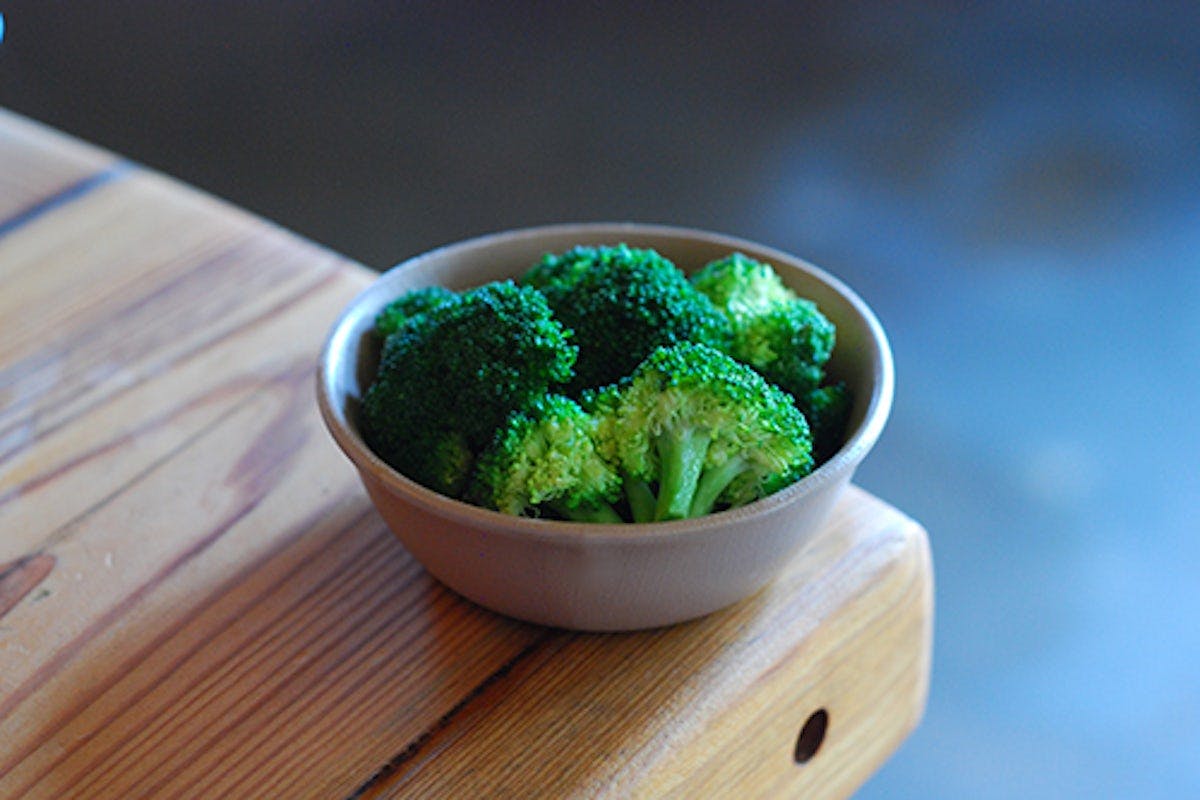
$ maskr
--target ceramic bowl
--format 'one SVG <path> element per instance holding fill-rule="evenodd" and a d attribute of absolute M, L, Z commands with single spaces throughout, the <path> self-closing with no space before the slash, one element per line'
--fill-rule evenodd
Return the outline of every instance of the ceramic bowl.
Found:
<path fill-rule="evenodd" d="M 355 466 L 375 507 L 402 544 L 433 576 L 462 596 L 496 612 L 533 623 L 579 630 L 610 631 L 656 627 L 692 619 L 731 605 L 762 588 L 816 536 L 835 502 L 882 431 L 893 399 L 893 362 L 885 334 L 870 308 L 838 279 L 796 257 L 744 240 L 692 229 L 636 224 L 571 224 L 517 230 L 475 238 L 415 256 L 384 273 L 349 305 L 332 329 L 319 361 L 318 403 L 330 433 Z M 855 402 L 844 446 L 824 464 L 791 487 L 751 504 L 698 519 L 641 524 L 584 524 L 509 516 L 439 495 L 397 473 L 369 450 L 359 432 L 359 404 L 373 374 L 380 349 L 370 333 L 374 317 L 385 304 L 407 290 L 436 284 L 459 290 L 520 275 L 545 254 L 562 252 L 577 244 L 623 244 L 656 249 L 688 273 L 735 250 L 772 264 L 791 288 L 814 301 L 837 326 L 837 344 L 827 371 L 853 388 Z"/>

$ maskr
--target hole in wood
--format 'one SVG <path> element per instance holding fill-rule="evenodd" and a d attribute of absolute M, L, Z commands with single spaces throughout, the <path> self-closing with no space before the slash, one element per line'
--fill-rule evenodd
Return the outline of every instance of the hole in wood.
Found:
<path fill-rule="evenodd" d="M 796 743 L 794 753 L 794 761 L 799 764 L 805 764 L 816 754 L 824 739 L 827 730 L 829 717 L 828 712 L 822 707 L 810 715 L 801 728 Z"/>

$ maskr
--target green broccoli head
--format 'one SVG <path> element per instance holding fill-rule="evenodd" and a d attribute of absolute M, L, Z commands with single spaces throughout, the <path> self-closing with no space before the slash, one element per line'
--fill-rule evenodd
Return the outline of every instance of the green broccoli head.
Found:
<path fill-rule="evenodd" d="M 450 290 L 440 286 L 432 286 L 409 291 L 391 302 L 376 316 L 374 329 L 381 338 L 385 338 L 397 330 L 409 319 L 417 314 L 424 313 L 442 304 L 456 299 L 456 294 Z"/>
<path fill-rule="evenodd" d="M 692 275 L 691 279 L 694 286 L 711 299 L 716 306 L 729 316 L 737 318 L 756 315 L 761 312 L 790 302 L 796 297 L 795 293 L 785 285 L 776 271 L 769 265 L 751 258 L 741 253 L 736 252 L 711 262 Z"/>
<path fill-rule="evenodd" d="M 478 505 L 521 516 L 540 516 L 547 510 L 558 516 L 579 521 L 604 522 L 623 522 L 611 503 L 621 496 L 621 478 L 615 470 L 595 449 L 596 419 L 573 400 L 559 394 L 548 394 L 536 400 L 526 408 L 513 412 L 478 460 L 467 498 Z"/>
<path fill-rule="evenodd" d="M 638 366 L 629 379 L 603 398 L 595 413 L 608 417 L 597 425 L 600 452 L 612 452 L 626 477 L 628 494 L 635 521 L 675 519 L 705 515 L 717 507 L 734 507 L 773 493 L 806 475 L 813 467 L 811 434 L 806 419 L 788 395 L 748 366 L 705 344 L 685 342 L 657 349 Z M 652 510 L 645 501 L 644 489 L 655 495 Z"/>
<path fill-rule="evenodd" d="M 476 451 L 470 446 L 462 432 L 445 426 L 430 426 L 413 432 L 405 439 L 403 455 L 387 460 L 407 475 L 429 488 L 446 496 L 458 498 L 464 493 L 476 459 Z M 403 469 L 394 462 L 402 459 Z"/>
<path fill-rule="evenodd" d="M 824 378 L 824 368 L 830 357 L 835 343 L 835 328 L 812 301 L 798 296 L 784 284 L 776 271 L 769 265 L 738 252 L 708 264 L 692 276 L 693 284 L 710 298 L 731 323 L 730 354 L 755 368 L 773 382 L 795 395 L 801 395 L 818 386 Z"/>
<path fill-rule="evenodd" d="M 616 445 L 618 435 L 614 427 L 621 399 L 621 391 L 628 379 L 582 392 L 578 400 L 582 409 L 593 418 L 593 436 L 598 452 L 610 463 L 616 463 L 618 456 Z"/>
<path fill-rule="evenodd" d="M 724 347 L 728 339 L 729 323 L 706 296 L 695 288 L 680 269 L 654 250 L 632 248 L 623 244 L 614 246 L 578 246 L 560 255 L 547 255 L 522 277 L 522 284 L 542 290 L 556 316 L 573 332 L 580 347 L 575 376 L 566 390 L 577 398 L 583 390 L 607 385 L 627 375 L 656 348 L 684 341 L 694 341 Z"/>
<path fill-rule="evenodd" d="M 791 394 L 808 419 L 814 438 L 814 454 L 818 463 L 824 462 L 841 444 L 852 400 L 850 391 L 844 383 L 826 385 L 826 368 L 836 342 L 836 328 L 811 300 L 800 297 L 787 287 L 771 266 L 735 252 L 727 257 L 710 263 L 692 276 L 692 281 L 730 320 L 732 331 L 727 353 L 753 367 L 768 380 Z"/>
<path fill-rule="evenodd" d="M 818 464 L 828 460 L 842 444 L 852 408 L 852 398 L 850 390 L 844 382 L 837 382 L 816 388 L 796 398 L 796 402 L 808 421 L 813 435 L 813 445 L 814 455 Z"/>
<path fill-rule="evenodd" d="M 756 314 L 739 317 L 733 323 L 734 331 L 729 351 L 731 355 L 755 368 L 768 379 L 798 397 L 816 388 L 824 379 L 824 369 L 831 355 L 835 342 L 835 328 L 810 300 L 796 297 L 788 302 L 763 310 Z"/>
<path fill-rule="evenodd" d="M 444 487 L 461 487 L 463 475 L 450 480 L 445 473 L 455 465 L 469 464 L 514 409 L 524 407 L 553 387 L 570 379 L 577 351 L 564 327 L 555 320 L 542 294 L 506 280 L 467 291 L 410 318 L 386 338 L 378 371 L 364 398 L 362 411 L 363 435 L 370 447 L 397 470 L 432 489 L 449 493 Z"/>

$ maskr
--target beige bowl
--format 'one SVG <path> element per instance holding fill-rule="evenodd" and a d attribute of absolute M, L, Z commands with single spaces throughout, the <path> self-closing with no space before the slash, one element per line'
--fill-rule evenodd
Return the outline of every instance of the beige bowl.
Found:
<path fill-rule="evenodd" d="M 750 242 L 696 230 L 632 224 L 575 224 L 526 229 L 481 237 L 428 252 L 391 268 L 351 303 L 334 327 L 319 361 L 318 404 L 331 434 L 356 467 L 378 512 L 407 549 L 432 575 L 460 594 L 494 611 L 535 623 L 581 630 L 628 630 L 666 625 L 708 614 L 746 597 L 764 586 L 813 538 L 857 467 L 879 437 L 889 413 L 893 394 L 893 363 L 884 331 L 866 304 L 838 280 L 795 257 Z M 407 290 L 436 284 L 459 290 L 522 274 L 546 253 L 564 251 L 577 244 L 621 244 L 654 248 L 688 272 L 736 250 L 772 264 L 792 289 L 814 300 L 837 327 L 837 342 L 828 372 L 850 385 L 856 398 L 845 445 L 819 469 L 787 489 L 752 504 L 699 519 L 645 524 L 585 524 L 513 517 L 441 496 L 397 473 L 369 450 L 358 432 L 359 402 L 373 375 L 379 349 L 370 333 L 376 313 L 389 301 Z"/>

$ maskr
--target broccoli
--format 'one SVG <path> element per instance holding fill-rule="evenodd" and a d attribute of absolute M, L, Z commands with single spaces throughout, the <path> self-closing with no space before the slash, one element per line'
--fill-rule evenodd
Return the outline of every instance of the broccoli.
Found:
<path fill-rule="evenodd" d="M 624 521 L 611 504 L 621 497 L 621 478 L 611 465 L 597 453 L 594 440 L 596 419 L 573 400 L 558 394 L 548 394 L 534 401 L 530 406 L 512 413 L 477 462 L 467 499 L 476 504 L 513 515 L 540 516 L 545 509 L 557 516 L 578 521 L 619 523 Z"/>
<path fill-rule="evenodd" d="M 789 302 L 797 297 L 770 265 L 751 258 L 739 252 L 735 252 L 709 263 L 691 276 L 692 284 L 711 299 L 717 307 L 729 316 L 740 317 L 752 316 L 763 311 Z"/>
<path fill-rule="evenodd" d="M 494 433 L 512 411 L 525 406 L 571 378 L 577 351 L 564 327 L 554 319 L 543 295 L 505 280 L 464 292 L 411 317 L 385 339 L 378 371 L 362 402 L 362 426 L 365 440 L 375 453 L 403 474 L 432 489 L 451 496 L 460 496 L 474 456 L 489 443 Z"/>
<path fill-rule="evenodd" d="M 722 259 L 711 262 L 691 277 L 693 285 L 712 300 L 731 322 L 732 338 L 728 352 L 736 358 L 752 366 L 770 380 L 796 396 L 800 396 L 817 387 L 824 378 L 824 368 L 830 357 L 835 343 L 835 328 L 812 301 L 798 296 L 784 284 L 772 267 L 740 253 L 734 253 Z"/>
<path fill-rule="evenodd" d="M 385 338 L 397 330 L 410 318 L 456 298 L 455 292 L 440 286 L 432 286 L 409 291 L 390 303 L 376 315 L 374 330 L 381 338 Z"/>
<path fill-rule="evenodd" d="M 522 276 L 521 284 L 539 289 L 546 297 L 557 318 L 573 332 L 581 350 L 575 368 L 576 375 L 565 390 L 571 395 L 579 398 L 584 390 L 605 386 L 628 374 L 656 348 L 688 340 L 724 347 L 729 337 L 729 323 L 710 300 L 690 283 L 683 271 L 652 249 L 636 249 L 622 244 L 613 246 L 577 246 L 560 255 L 548 254 Z"/>
<path fill-rule="evenodd" d="M 798 398 L 819 386 L 825 378 L 824 368 L 830 357 L 834 343 L 835 329 L 810 300 L 795 297 L 791 302 L 736 319 L 730 354 L 755 368 L 768 379 Z"/>
<path fill-rule="evenodd" d="M 621 410 L 622 389 L 628 384 L 630 378 L 626 377 L 619 382 L 595 389 L 586 390 L 578 401 L 593 420 L 593 438 L 597 454 L 608 463 L 618 468 L 629 513 L 635 522 L 654 521 L 657 501 L 653 488 L 645 477 L 632 475 L 620 469 L 622 434 L 619 425 L 622 421 Z"/>
<path fill-rule="evenodd" d="M 735 507 L 775 492 L 807 474 L 813 467 L 811 436 L 806 419 L 786 392 L 771 384 L 750 367 L 709 346 L 700 343 L 684 342 L 654 350 L 621 385 L 588 398 L 601 420 L 597 425 L 600 452 L 615 459 L 626 478 L 626 490 L 635 521 L 647 521 L 651 511 L 639 494 L 648 487 L 655 497 L 652 519 L 661 520 L 703 516 L 718 507 Z"/>
<path fill-rule="evenodd" d="M 813 389 L 796 400 L 798 406 L 804 414 L 809 423 L 813 438 L 813 451 L 815 460 L 819 464 L 829 459 L 841 445 L 852 407 L 850 390 L 844 382 L 839 381 Z"/>
<path fill-rule="evenodd" d="M 459 497 L 465 489 L 475 461 L 476 453 L 462 432 L 449 427 L 440 425 L 423 430 L 415 431 L 408 437 L 406 446 L 411 449 L 404 456 L 414 477 L 419 475 L 419 482 L 447 496 Z"/>
<path fill-rule="evenodd" d="M 825 368 L 831 356 L 836 340 L 836 328 L 811 300 L 800 297 L 784 284 L 772 267 L 738 252 L 708 264 L 690 278 L 700 291 L 710 297 L 731 322 L 732 336 L 728 352 L 734 357 L 752 366 L 767 379 L 791 394 L 808 419 L 814 440 L 814 453 L 818 463 L 830 457 L 841 443 L 852 400 L 849 390 L 843 383 L 824 385 L 826 378 Z"/>
<path fill-rule="evenodd" d="M 438 286 L 410 291 L 386 306 L 375 318 L 375 332 L 383 343 L 378 372 L 364 396 L 360 415 L 364 439 L 378 456 L 405 475 L 435 491 L 505 513 L 598 522 L 649 521 L 694 517 L 764 498 L 804 476 L 840 446 L 851 407 L 851 393 L 843 382 L 826 383 L 825 368 L 834 345 L 835 329 L 811 301 L 797 296 L 770 266 L 738 253 L 708 264 L 690 278 L 658 252 L 621 246 L 577 246 L 559 255 L 547 254 L 518 280 L 497 281 L 459 294 Z"/>

